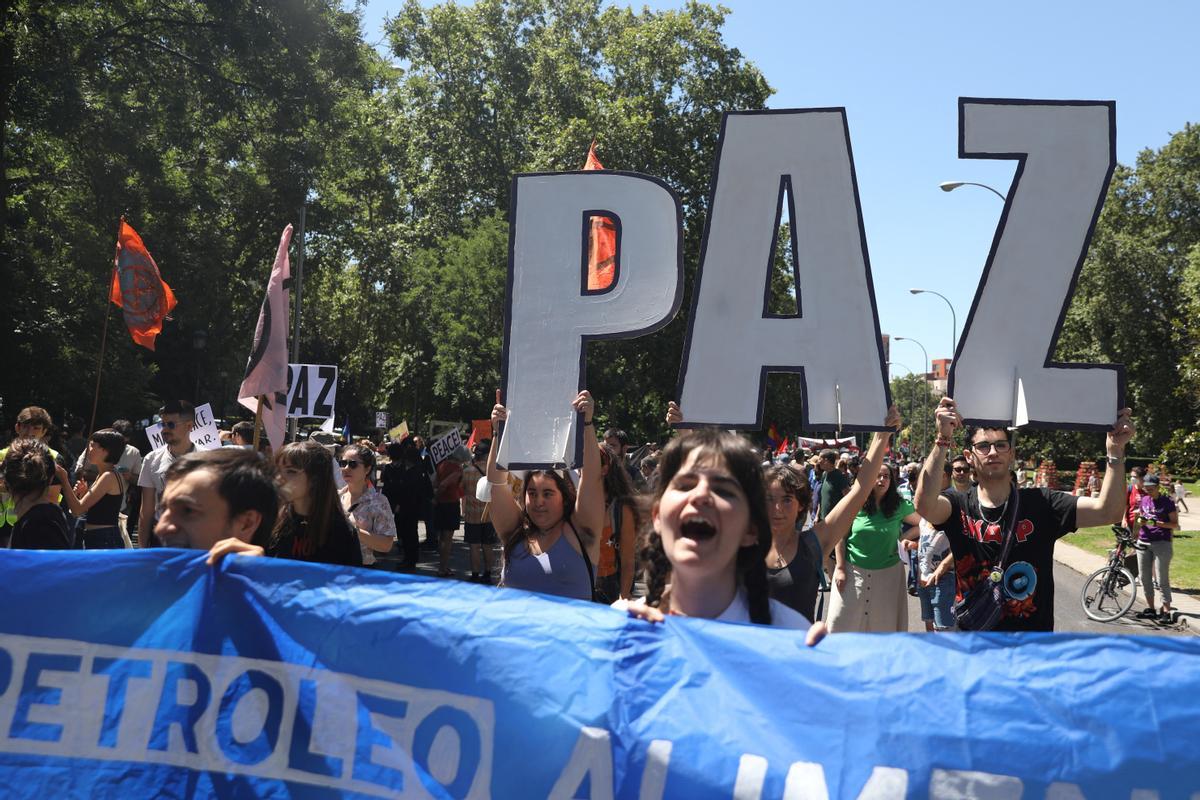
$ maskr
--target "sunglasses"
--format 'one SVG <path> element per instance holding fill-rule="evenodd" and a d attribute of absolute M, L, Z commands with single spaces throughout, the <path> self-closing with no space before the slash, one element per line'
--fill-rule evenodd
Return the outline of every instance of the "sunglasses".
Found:
<path fill-rule="evenodd" d="M 337 464 L 342 468 L 347 468 L 354 469 L 358 467 L 362 462 L 352 459 L 348 460 L 338 459 Z"/>
<path fill-rule="evenodd" d="M 993 442 L 982 441 L 973 443 L 971 447 L 977 455 L 987 455 L 993 448 L 997 454 L 1003 454 L 1008 452 L 1011 448 L 1011 444 L 1007 439 Z"/>
<path fill-rule="evenodd" d="M 970 470 L 966 467 L 952 467 L 952 471 L 955 473 L 965 473 Z"/>
<path fill-rule="evenodd" d="M 160 424 L 162 424 L 163 428 L 173 430 L 178 427 L 186 423 L 179 421 L 164 421 Z"/>

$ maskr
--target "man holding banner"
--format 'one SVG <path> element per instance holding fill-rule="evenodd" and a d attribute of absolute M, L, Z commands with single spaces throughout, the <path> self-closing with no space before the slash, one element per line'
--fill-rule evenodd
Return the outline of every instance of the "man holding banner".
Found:
<path fill-rule="evenodd" d="M 159 411 L 162 422 L 161 434 L 164 444 L 145 457 L 138 480 L 142 498 L 138 526 L 138 545 L 143 548 L 153 546 L 155 525 L 158 517 L 157 502 L 164 490 L 166 471 L 176 459 L 195 450 L 190 435 L 194 425 L 194 407 L 190 402 L 178 400 L 167 401 Z"/>

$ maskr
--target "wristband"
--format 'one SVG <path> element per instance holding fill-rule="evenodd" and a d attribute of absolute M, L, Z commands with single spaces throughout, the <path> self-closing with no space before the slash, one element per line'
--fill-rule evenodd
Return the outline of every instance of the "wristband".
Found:
<path fill-rule="evenodd" d="M 584 427 L 593 427 L 594 423 L 590 419 L 589 421 L 585 421 L 583 424 Z"/>
<path fill-rule="evenodd" d="M 953 441 L 950 439 L 937 438 L 935 441 L 935 446 L 949 448 L 953 446 Z"/>

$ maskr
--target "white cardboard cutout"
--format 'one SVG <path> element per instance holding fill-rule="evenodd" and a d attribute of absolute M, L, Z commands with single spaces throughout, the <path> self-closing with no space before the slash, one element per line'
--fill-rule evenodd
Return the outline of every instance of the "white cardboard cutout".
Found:
<path fill-rule="evenodd" d="M 1115 165 L 1115 106 L 1110 102 L 999 100 L 960 98 L 960 158 L 1018 159 L 1019 163 L 948 379 L 948 390 L 968 423 L 1061 428 L 1110 429 L 1123 402 L 1125 376 L 1120 365 L 1058 364 L 1051 360 L 1071 296 Z"/>
<path fill-rule="evenodd" d="M 713 191 L 678 392 L 687 427 L 761 428 L 767 372 L 798 372 L 802 378 L 804 429 L 880 430 L 890 399 L 845 115 L 843 108 L 729 113 L 724 120 Z M 766 314 L 770 269 L 782 205 L 790 199 L 796 259 L 798 316 L 779 317 Z"/>
<path fill-rule="evenodd" d="M 572 399 L 586 386 L 584 346 L 587 340 L 641 336 L 659 330 L 678 312 L 682 282 L 681 243 L 681 212 L 677 197 L 656 178 L 628 173 L 590 171 L 584 172 L 519 175 L 513 181 L 503 369 L 503 401 L 511 410 L 497 455 L 500 464 L 516 470 L 580 465 L 582 449 L 573 422 Z M 588 221 L 594 215 L 610 216 L 617 225 L 616 277 L 611 288 L 587 294 L 585 280 Z"/>

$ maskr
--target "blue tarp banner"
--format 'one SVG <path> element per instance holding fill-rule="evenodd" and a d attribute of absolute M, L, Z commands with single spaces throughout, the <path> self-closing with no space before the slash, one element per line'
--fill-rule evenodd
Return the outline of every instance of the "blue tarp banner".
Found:
<path fill-rule="evenodd" d="M 753 799 L 760 798 L 1190 798 L 1200 790 L 1200 649 L 1195 638 L 1088 637 L 1072 635 L 835 635 L 809 649 L 798 632 L 676 618 L 655 627 L 605 607 L 468 584 L 260 558 L 231 558 L 215 569 L 194 552 L 163 550 L 134 552 L 0 553 L 0 797 L 288 797 Z"/>

